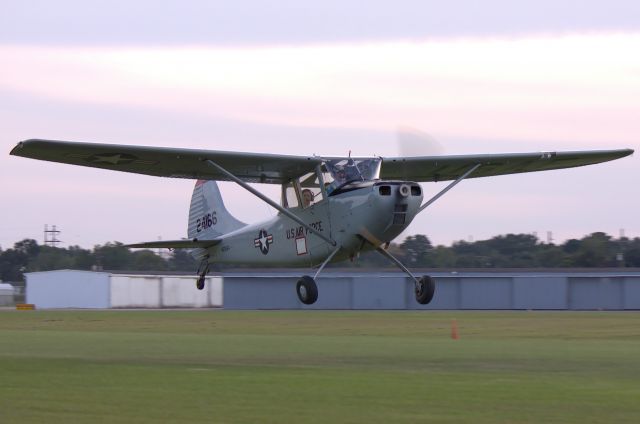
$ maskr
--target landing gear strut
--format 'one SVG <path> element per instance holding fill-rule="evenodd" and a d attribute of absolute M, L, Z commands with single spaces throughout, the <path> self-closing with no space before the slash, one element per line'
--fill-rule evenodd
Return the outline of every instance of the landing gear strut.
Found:
<path fill-rule="evenodd" d="M 205 286 L 205 279 L 207 274 L 209 270 L 209 265 L 208 258 L 204 258 L 201 263 L 198 269 L 197 274 L 198 272 L 198 277 L 196 282 L 196 286 L 198 290 L 203 290 Z"/>
<path fill-rule="evenodd" d="M 434 296 L 435 290 L 435 282 L 433 278 L 425 275 L 420 278 L 416 278 L 400 261 L 385 250 L 379 246 L 375 249 L 381 254 L 389 259 L 415 281 L 415 298 L 418 303 L 424 305 L 430 303 Z"/>
<path fill-rule="evenodd" d="M 324 268 L 331 260 L 341 248 L 339 245 L 324 261 L 320 266 L 313 277 L 309 276 L 302 276 L 298 281 L 296 285 L 296 292 L 299 299 L 303 304 L 310 305 L 316 302 L 318 298 L 318 289 L 315 280 Z"/>

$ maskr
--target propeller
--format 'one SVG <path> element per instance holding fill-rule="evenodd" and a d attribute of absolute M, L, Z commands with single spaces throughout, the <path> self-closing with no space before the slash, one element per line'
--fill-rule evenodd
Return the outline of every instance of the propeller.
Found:
<path fill-rule="evenodd" d="M 427 133 L 411 127 L 405 126 L 398 126 L 396 136 L 399 155 L 403 157 L 430 156 L 436 156 L 444 154 L 444 148 L 434 137 Z"/>

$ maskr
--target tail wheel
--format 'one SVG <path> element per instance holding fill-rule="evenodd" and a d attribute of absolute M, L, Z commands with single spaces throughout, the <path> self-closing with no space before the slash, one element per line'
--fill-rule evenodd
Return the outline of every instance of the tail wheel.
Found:
<path fill-rule="evenodd" d="M 196 284 L 197 289 L 199 290 L 203 290 L 205 286 L 205 276 L 202 276 L 198 277 Z"/>
<path fill-rule="evenodd" d="M 313 278 L 309 276 L 302 276 L 300 280 L 299 279 L 296 286 L 296 290 L 299 300 L 304 304 L 309 305 L 315 303 L 318 297 L 318 291 L 317 286 Z"/>
<path fill-rule="evenodd" d="M 198 290 L 203 290 L 205 286 L 205 280 L 206 276 L 209 271 L 209 267 L 210 265 L 208 259 L 208 254 L 201 262 L 198 268 L 198 277 L 196 282 L 196 286 Z"/>
<path fill-rule="evenodd" d="M 429 304 L 433 298 L 435 291 L 435 282 L 432 277 L 428 276 L 423 276 L 415 283 L 415 294 L 417 302 L 424 305 Z"/>

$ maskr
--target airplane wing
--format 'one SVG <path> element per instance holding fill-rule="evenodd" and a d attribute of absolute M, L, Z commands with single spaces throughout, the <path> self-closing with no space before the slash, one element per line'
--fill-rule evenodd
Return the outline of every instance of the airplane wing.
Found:
<path fill-rule="evenodd" d="M 265 154 L 172 148 L 88 143 L 33 139 L 19 142 L 11 151 L 12 155 L 55 162 L 164 177 L 229 181 L 229 177 L 207 164 L 203 161 L 209 158 L 245 182 L 254 182 L 280 184 L 313 171 L 322 161 L 320 157 Z M 384 157 L 380 178 L 385 179 L 408 180 L 418 182 L 455 180 L 478 162 L 482 165 L 468 177 L 473 178 L 583 166 L 617 159 L 634 153 L 631 149 L 599 151 L 518 153 L 510 154 L 457 155 L 422 157 Z"/>
<path fill-rule="evenodd" d="M 478 163 L 482 165 L 467 178 L 475 178 L 509 174 L 541 171 L 577 167 L 609 161 L 631 155 L 634 151 L 630 149 L 618 150 L 582 151 L 572 152 L 551 152 L 499 154 L 464 155 L 421 157 L 391 157 L 383 158 L 382 168 L 380 178 L 385 179 L 406 180 L 419 182 L 455 180 Z"/>
<path fill-rule="evenodd" d="M 214 246 L 220 243 L 222 241 L 217 239 L 205 240 L 200 240 L 194 239 L 192 240 L 185 239 L 181 240 L 168 240 L 138 243 L 125 245 L 125 247 L 132 248 L 145 248 L 149 249 L 166 248 L 192 249 L 199 248 L 206 248 Z"/>
<path fill-rule="evenodd" d="M 202 161 L 209 158 L 245 182 L 281 184 L 312 171 L 321 163 L 321 159 L 314 157 L 217 151 L 174 148 L 120 145 L 31 139 L 19 143 L 11 150 L 11 155 L 62 163 L 164 177 L 229 181 L 228 177 Z"/>

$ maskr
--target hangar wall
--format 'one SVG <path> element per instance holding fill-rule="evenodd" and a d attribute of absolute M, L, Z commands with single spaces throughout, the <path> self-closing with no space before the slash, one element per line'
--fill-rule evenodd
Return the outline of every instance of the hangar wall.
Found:
<path fill-rule="evenodd" d="M 224 273 L 224 309 L 411 309 L 444 310 L 452 309 L 487 310 L 513 309 L 518 310 L 640 310 L 640 270 L 624 271 L 611 270 L 601 271 L 584 270 L 576 271 L 504 271 L 488 270 L 469 272 L 436 272 L 429 270 L 416 275 L 429 274 L 436 280 L 436 291 L 433 301 L 428 305 L 420 305 L 415 301 L 412 282 L 404 274 L 395 272 L 345 272 L 327 271 L 318 278 L 319 299 L 314 305 L 307 306 L 300 304 L 295 292 L 296 280 L 307 271 L 302 270 L 295 272 L 279 272 L 269 271 Z"/>
<path fill-rule="evenodd" d="M 295 283 L 307 270 L 278 271 L 274 270 L 225 272 L 222 276 L 209 276 L 204 291 L 198 291 L 195 287 L 193 275 L 159 275 L 62 270 L 27 274 L 26 301 L 35 304 L 37 308 L 135 308 L 220 307 L 224 305 L 225 309 L 441 309 L 494 310 L 498 309 L 575 310 L 640 310 L 640 270 L 581 270 L 577 271 L 495 270 L 452 272 L 424 270 L 416 275 L 432 275 L 436 281 L 435 299 L 428 305 L 418 305 L 414 298 L 412 281 L 400 272 L 366 272 L 326 270 L 318 280 L 319 298 L 315 305 L 303 306 L 295 294 Z"/>
<path fill-rule="evenodd" d="M 206 280 L 205 291 L 196 290 L 194 276 L 177 275 L 121 274 L 117 273 L 67 270 L 26 273 L 26 302 L 35 304 L 37 308 L 87 308 L 91 309 L 118 308 L 137 308 L 222 307 L 222 278 L 218 276 L 209 276 Z"/>

